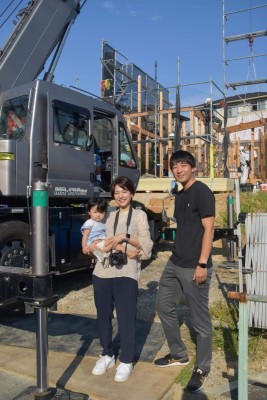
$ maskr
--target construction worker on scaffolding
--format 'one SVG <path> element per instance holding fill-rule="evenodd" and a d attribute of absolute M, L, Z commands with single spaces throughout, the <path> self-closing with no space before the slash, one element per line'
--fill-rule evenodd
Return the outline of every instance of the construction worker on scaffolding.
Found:
<path fill-rule="evenodd" d="M 212 123 L 215 123 L 216 125 L 215 130 L 217 131 L 215 132 L 220 132 L 222 127 L 222 120 L 215 115 L 214 116 L 213 108 L 211 112 L 211 99 L 209 98 L 207 98 L 204 103 L 205 107 L 202 112 L 204 118 L 205 132 L 206 134 L 210 134 L 210 130 L 211 114 L 212 116 Z"/>

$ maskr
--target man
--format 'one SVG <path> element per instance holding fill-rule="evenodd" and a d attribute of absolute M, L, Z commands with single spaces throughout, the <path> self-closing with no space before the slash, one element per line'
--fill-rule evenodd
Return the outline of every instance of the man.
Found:
<path fill-rule="evenodd" d="M 250 171 L 248 158 L 249 156 L 245 153 L 245 149 L 244 146 L 240 146 L 240 167 L 241 171 L 240 182 L 241 184 L 245 184 L 246 183 L 249 176 L 249 171 Z"/>
<path fill-rule="evenodd" d="M 204 118 L 205 132 L 206 134 L 210 134 L 209 129 L 210 131 L 210 126 L 211 114 L 212 116 L 212 123 L 215 123 L 216 125 L 213 124 L 213 128 L 216 132 L 220 132 L 222 127 L 222 120 L 218 117 L 215 114 L 213 110 L 215 109 L 213 107 L 212 112 L 212 114 L 210 108 L 211 103 L 211 99 L 209 98 L 207 98 L 204 103 L 205 107 L 202 112 Z"/>
<path fill-rule="evenodd" d="M 196 170 L 195 159 L 188 151 L 179 150 L 172 154 L 170 161 L 170 167 L 175 178 L 184 188 L 176 194 L 174 215 L 177 223 L 176 237 L 174 243 L 172 255 L 166 265 L 159 283 L 159 290 L 156 305 L 156 310 L 163 326 L 170 351 L 165 357 L 155 360 L 155 364 L 160 367 L 166 367 L 178 365 L 187 365 L 189 361 L 185 345 L 180 335 L 180 328 L 176 309 L 183 294 L 186 298 L 190 312 L 192 325 L 197 335 L 196 360 L 192 376 L 187 386 L 188 391 L 194 392 L 201 389 L 210 371 L 212 348 L 212 328 L 209 310 L 209 291 L 212 269 L 211 252 L 214 234 L 215 200 L 213 193 L 204 183 L 196 180 L 194 175 Z"/>

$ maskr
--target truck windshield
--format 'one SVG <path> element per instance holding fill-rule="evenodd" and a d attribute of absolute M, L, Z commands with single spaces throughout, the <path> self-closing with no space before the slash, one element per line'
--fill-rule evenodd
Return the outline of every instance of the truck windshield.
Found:
<path fill-rule="evenodd" d="M 22 140 L 25 134 L 26 123 L 27 111 L 29 97 L 25 95 L 26 96 L 21 96 L 16 98 L 7 100 L 3 103 L 0 114 L 0 139 Z"/>
<path fill-rule="evenodd" d="M 121 166 L 132 168 L 136 168 L 136 164 L 132 149 L 130 143 L 127 133 L 122 123 L 120 123 L 119 130 L 119 153 L 120 155 L 119 162 Z"/>

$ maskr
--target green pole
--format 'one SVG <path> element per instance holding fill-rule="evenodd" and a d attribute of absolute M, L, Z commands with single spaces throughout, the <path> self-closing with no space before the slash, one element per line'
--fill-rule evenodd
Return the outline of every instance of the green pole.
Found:
<path fill-rule="evenodd" d="M 238 360 L 238 400 L 248 400 L 248 302 L 239 302 L 239 324 L 238 329 L 239 327 Z"/>

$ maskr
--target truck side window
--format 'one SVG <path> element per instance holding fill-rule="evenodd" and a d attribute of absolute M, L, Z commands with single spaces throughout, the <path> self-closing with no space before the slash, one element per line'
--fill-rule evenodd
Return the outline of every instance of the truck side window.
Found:
<path fill-rule="evenodd" d="M 112 140 L 113 130 L 112 115 L 110 118 L 106 115 L 100 112 L 94 111 L 94 123 L 93 130 L 94 148 L 95 170 L 96 182 L 106 191 L 108 191 L 111 182 L 112 170 Z"/>
<path fill-rule="evenodd" d="M 9 139 L 22 140 L 25 134 L 26 120 L 27 114 L 28 100 L 28 96 L 24 95 L 26 96 L 22 96 L 12 99 L 6 100 L 3 104 L 0 115 L 0 139 Z"/>
<path fill-rule="evenodd" d="M 112 121 L 106 117 L 101 115 L 102 114 L 94 114 L 94 128 L 93 135 L 94 137 L 96 150 L 99 149 L 99 151 L 110 152 L 112 151 L 112 134 L 113 130 Z"/>
<path fill-rule="evenodd" d="M 55 120 L 56 122 L 54 128 L 54 142 L 85 148 L 88 144 L 88 135 L 87 131 L 88 123 L 88 116 L 82 114 L 75 111 L 71 111 L 59 108 L 55 108 Z"/>
<path fill-rule="evenodd" d="M 119 129 L 119 154 L 120 154 L 119 163 L 122 167 L 123 166 L 131 168 L 136 168 L 136 164 L 132 150 L 127 133 L 124 126 L 120 122 Z"/>

